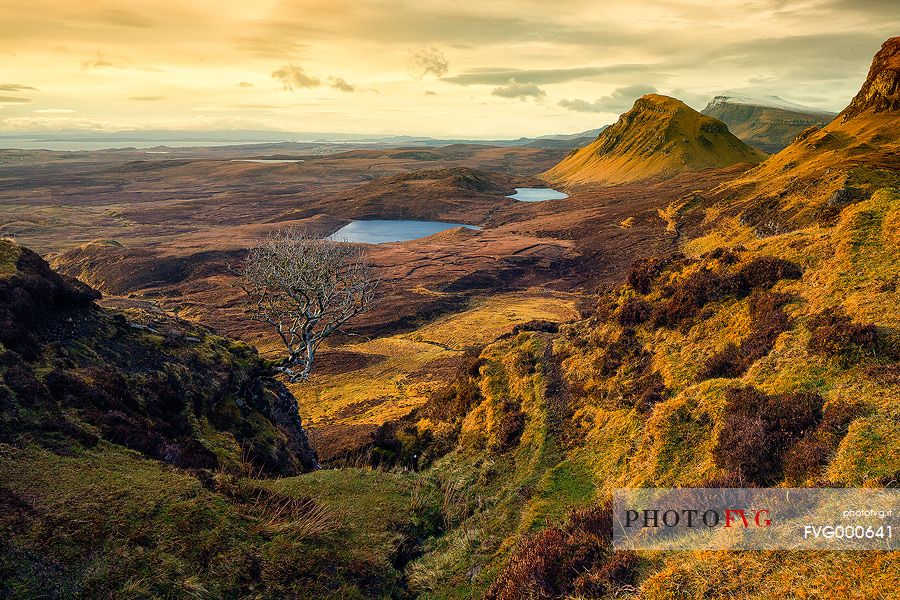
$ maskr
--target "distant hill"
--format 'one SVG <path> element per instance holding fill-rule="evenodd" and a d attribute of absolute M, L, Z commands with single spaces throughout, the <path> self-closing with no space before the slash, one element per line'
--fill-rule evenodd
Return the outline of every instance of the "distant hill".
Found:
<path fill-rule="evenodd" d="M 319 145 L 343 145 L 367 147 L 437 147 L 452 144 L 473 144 L 506 147 L 528 146 L 543 147 L 558 147 L 585 138 L 594 138 L 604 128 L 600 128 L 572 134 L 549 134 L 540 136 L 509 139 L 436 138 L 426 136 L 357 134 L 334 132 L 305 132 L 238 130 L 212 130 L 190 131 L 168 130 L 131 130 L 111 132 L 69 130 L 56 132 L 0 133 L 0 148 L 94 150 L 136 147 L 144 148 L 155 147 L 163 148 L 192 146 L 213 148 L 236 145 L 269 149 L 276 147 L 286 150 L 308 150 Z"/>
<path fill-rule="evenodd" d="M 595 138 L 606 129 L 610 126 L 605 124 L 604 126 L 597 128 L 573 134 L 555 134 L 539 136 L 538 135 L 537 140 L 555 140 L 559 141 L 568 140 L 572 140 L 588 138 Z"/>
<path fill-rule="evenodd" d="M 609 125 L 605 125 L 599 128 L 573 134 L 558 134 L 541 136 L 527 144 L 528 147 L 563 149 L 572 149 L 586 146 L 595 140 L 597 136 L 609 127 Z"/>
<path fill-rule="evenodd" d="M 753 96 L 727 93 L 713 98 L 701 113 L 713 117 L 725 123 L 733 134 L 748 144 L 770 154 L 778 152 L 788 145 L 797 135 L 810 126 L 824 126 L 835 117 L 836 113 L 825 110 L 792 103 L 777 96 Z"/>
<path fill-rule="evenodd" d="M 541 185 L 539 180 L 531 178 L 464 167 L 425 169 L 376 179 L 336 194 L 313 208 L 306 207 L 288 215 L 287 218 L 308 218 L 318 211 L 353 219 L 421 219 L 480 224 L 501 205 L 515 205 L 516 201 L 504 197 L 515 193 L 515 188 Z M 438 160 L 441 156 L 435 151 L 420 149 L 415 153 L 425 155 L 420 159 L 427 162 L 429 153 L 435 157 L 430 160 Z"/>
<path fill-rule="evenodd" d="M 754 163 L 762 161 L 766 156 L 760 151 L 749 147 L 731 133 L 725 124 L 713 118 L 703 115 L 676 99 L 656 94 L 648 94 L 638 99 L 631 110 L 621 116 L 617 123 L 604 130 L 593 143 L 574 152 L 543 175 L 548 181 L 572 184 L 596 182 L 612 185 L 641 180 L 670 176 L 687 171 L 721 167 L 739 163 Z"/>

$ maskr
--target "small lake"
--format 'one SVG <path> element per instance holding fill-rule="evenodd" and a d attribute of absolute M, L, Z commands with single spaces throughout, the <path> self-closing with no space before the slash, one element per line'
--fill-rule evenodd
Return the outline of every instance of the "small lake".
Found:
<path fill-rule="evenodd" d="M 376 244 L 412 240 L 455 228 L 462 227 L 478 231 L 480 227 L 458 223 L 451 223 L 435 221 L 401 220 L 354 220 L 331 235 L 328 239 L 336 241 L 346 241 L 359 243 Z"/>
<path fill-rule="evenodd" d="M 549 188 L 515 188 L 516 193 L 507 197 L 517 200 L 527 202 L 538 202 L 542 201 L 564 199 L 568 197 L 568 194 Z"/>

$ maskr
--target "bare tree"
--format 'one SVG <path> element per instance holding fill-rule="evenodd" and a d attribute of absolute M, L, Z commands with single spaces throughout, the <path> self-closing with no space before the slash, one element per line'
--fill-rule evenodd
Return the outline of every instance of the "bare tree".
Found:
<path fill-rule="evenodd" d="M 298 230 L 287 230 L 278 233 L 250 251 L 240 271 L 242 286 L 248 297 L 248 313 L 252 319 L 271 325 L 279 335 L 289 353 L 276 368 L 294 382 L 306 380 L 311 372 L 317 349 L 324 339 L 338 331 L 345 322 L 366 310 L 375 299 L 378 281 L 373 270 L 364 259 L 364 251 L 361 247 L 311 236 Z"/>

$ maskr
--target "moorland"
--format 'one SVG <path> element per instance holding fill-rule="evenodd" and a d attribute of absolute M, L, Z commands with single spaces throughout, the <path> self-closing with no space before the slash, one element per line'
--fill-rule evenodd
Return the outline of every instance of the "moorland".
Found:
<path fill-rule="evenodd" d="M 0 150 L 0 307 L 0 399 L 0 500 L 4 535 L 0 574 L 11 597 L 489 597 L 816 597 L 828 593 L 888 598 L 900 575 L 896 552 L 621 553 L 610 550 L 608 497 L 617 486 L 895 486 L 900 469 L 900 174 L 900 37 L 884 42 L 857 97 L 826 125 L 808 127 L 771 156 L 732 133 L 726 124 L 671 98 L 650 93 L 588 144 L 406 146 L 316 145 L 87 151 Z M 274 377 L 268 360 L 280 352 L 275 335 L 247 318 L 233 267 L 258 240 L 288 226 L 327 236 L 352 220 L 415 219 L 470 224 L 411 241 L 370 245 L 366 256 L 381 278 L 381 301 L 327 343 L 309 382 L 289 383 Z M 516 188 L 550 186 L 569 194 L 565 199 L 526 203 L 510 198 Z"/>

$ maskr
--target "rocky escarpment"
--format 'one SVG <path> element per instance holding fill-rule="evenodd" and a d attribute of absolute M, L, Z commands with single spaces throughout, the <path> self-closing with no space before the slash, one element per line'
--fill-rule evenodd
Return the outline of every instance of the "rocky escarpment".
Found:
<path fill-rule="evenodd" d="M 0 442 L 15 445 L 35 443 L 61 453 L 105 443 L 120 445 L 179 467 L 215 469 L 249 465 L 271 475 L 287 475 L 315 469 L 317 462 L 298 415 L 296 401 L 282 384 L 268 376 L 266 366 L 253 348 L 219 337 L 206 328 L 166 316 L 138 311 L 111 312 L 94 305 L 100 293 L 75 279 L 54 272 L 39 255 L 8 240 L 0 240 Z"/>
<path fill-rule="evenodd" d="M 803 131 L 811 127 L 824 127 L 836 116 L 833 112 L 793 104 L 774 96 L 757 98 L 750 97 L 721 95 L 715 97 L 701 113 L 713 117 L 725 123 L 731 132 L 746 143 L 767 153 L 776 153 L 784 148 Z"/>
<path fill-rule="evenodd" d="M 845 110 L 840 113 L 840 117 L 844 121 L 854 118 L 868 112 L 883 112 L 900 110 L 900 36 L 886 40 L 880 50 L 875 56 L 865 81 L 860 90 Z"/>

